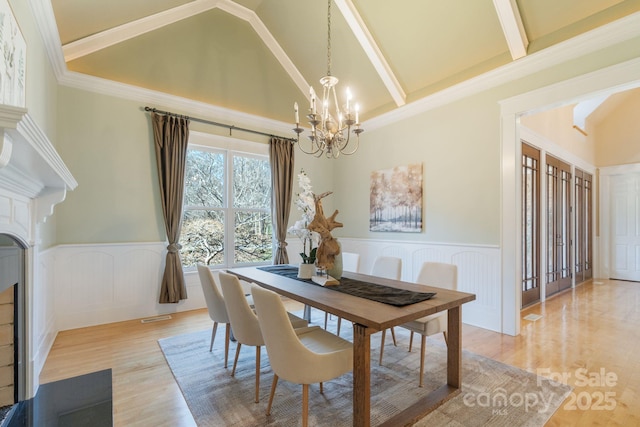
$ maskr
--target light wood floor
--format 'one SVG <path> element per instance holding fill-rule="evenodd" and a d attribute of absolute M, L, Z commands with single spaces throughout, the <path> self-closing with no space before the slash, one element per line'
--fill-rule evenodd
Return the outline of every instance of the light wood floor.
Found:
<path fill-rule="evenodd" d="M 640 306 L 640 283 L 600 280 L 594 284 L 589 282 L 523 311 L 522 317 L 532 314 L 543 315 L 538 321 L 523 320 L 520 336 L 512 337 L 466 325 L 463 329 L 463 347 L 468 350 L 529 371 L 561 380 L 575 387 L 574 392 L 550 420 L 549 426 L 567 426 L 608 425 L 631 426 L 640 425 Z M 40 382 L 44 383 L 109 368 L 113 370 L 114 426 L 195 426 L 194 422 L 157 342 L 161 338 L 211 328 L 212 324 L 205 309 L 172 315 L 171 320 L 143 324 L 138 320 L 67 331 L 59 333 L 41 374 Z M 217 339 L 223 339 L 223 328 L 219 329 Z M 380 342 L 373 338 L 372 348 Z M 409 343 L 398 342 L 399 347 Z"/>

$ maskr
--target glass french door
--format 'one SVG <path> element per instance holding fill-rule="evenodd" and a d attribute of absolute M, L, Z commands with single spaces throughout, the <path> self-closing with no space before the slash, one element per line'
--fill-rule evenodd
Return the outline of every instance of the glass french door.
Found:
<path fill-rule="evenodd" d="M 592 239 L 592 209 L 592 175 L 588 173 L 576 168 L 574 173 L 575 177 L 575 229 L 574 233 L 575 237 L 575 264 L 574 271 L 576 285 L 592 278 L 593 274 L 592 265 L 593 248 Z"/>
<path fill-rule="evenodd" d="M 566 163 L 547 154 L 546 160 L 547 178 L 547 202 L 546 217 L 547 227 L 546 262 L 547 266 L 546 277 L 546 288 L 545 295 L 548 296 L 571 287 L 572 274 L 571 227 L 571 167 Z"/>
<path fill-rule="evenodd" d="M 522 148 L 522 265 L 522 293 L 521 304 L 523 308 L 540 300 L 540 151 L 528 145 L 523 143 Z"/>

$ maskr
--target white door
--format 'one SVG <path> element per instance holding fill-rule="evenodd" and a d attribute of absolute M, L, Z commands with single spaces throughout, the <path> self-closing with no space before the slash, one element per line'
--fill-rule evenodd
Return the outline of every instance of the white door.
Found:
<path fill-rule="evenodd" d="M 611 278 L 625 280 L 640 281 L 640 174 L 635 173 L 626 175 L 612 175 L 610 181 L 611 203 Z"/>

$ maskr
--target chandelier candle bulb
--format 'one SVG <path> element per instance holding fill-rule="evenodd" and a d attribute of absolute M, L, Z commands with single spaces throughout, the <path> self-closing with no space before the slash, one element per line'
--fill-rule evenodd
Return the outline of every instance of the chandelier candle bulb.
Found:
<path fill-rule="evenodd" d="M 296 102 L 294 102 L 295 119 L 296 127 L 299 123 L 299 116 L 298 103 Z"/>
<path fill-rule="evenodd" d="M 355 122 L 358 127 L 360 123 L 359 120 L 359 104 L 356 104 L 355 107 Z"/>
<path fill-rule="evenodd" d="M 310 102 L 311 112 L 312 114 L 316 114 L 316 95 L 314 90 L 312 86 L 310 86 Z"/>

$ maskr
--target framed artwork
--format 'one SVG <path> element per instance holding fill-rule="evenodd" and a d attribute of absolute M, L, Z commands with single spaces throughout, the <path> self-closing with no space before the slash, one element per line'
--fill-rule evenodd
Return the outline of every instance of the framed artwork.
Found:
<path fill-rule="evenodd" d="M 22 107 L 26 106 L 25 90 L 26 76 L 26 44 L 10 6 L 7 0 L 0 0 L 0 104 Z"/>
<path fill-rule="evenodd" d="M 405 166 L 400 166 L 388 169 L 371 172 L 370 195 L 370 231 L 383 232 L 422 232 L 422 163 Z"/>

